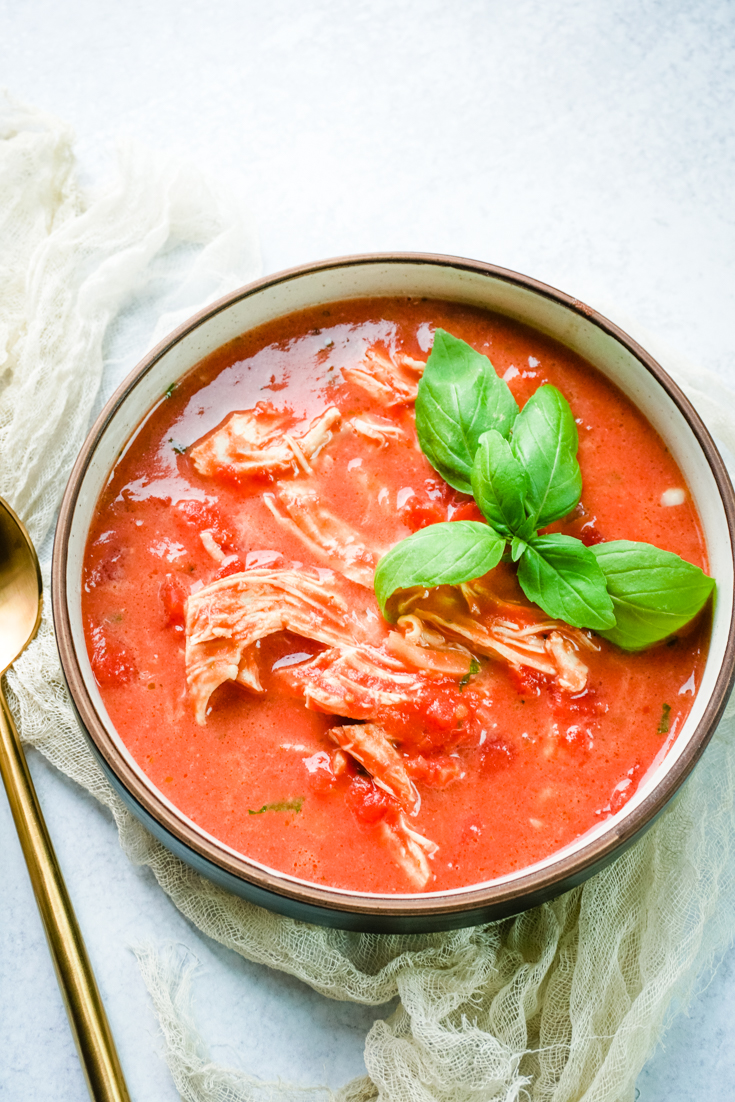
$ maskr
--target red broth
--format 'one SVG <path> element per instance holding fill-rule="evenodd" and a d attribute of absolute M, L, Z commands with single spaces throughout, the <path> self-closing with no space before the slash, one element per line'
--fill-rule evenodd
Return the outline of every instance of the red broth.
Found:
<path fill-rule="evenodd" d="M 84 568 L 83 614 L 90 657 L 109 714 L 125 744 L 152 782 L 196 824 L 242 854 L 286 874 L 329 886 L 380 893 L 442 890 L 482 882 L 531 865 L 577 838 L 619 809 L 670 747 L 692 705 L 706 658 L 709 629 L 707 613 L 674 638 L 641 654 L 629 655 L 589 633 L 582 657 L 589 672 L 583 692 L 563 691 L 550 675 L 483 656 L 464 678 L 426 674 L 411 699 L 358 715 L 305 705 L 303 672 L 329 645 L 286 629 L 266 634 L 253 650 L 263 693 L 228 679 L 211 694 L 198 723 L 185 671 L 186 602 L 216 579 L 241 578 L 253 571 L 303 571 L 319 585 L 341 562 L 308 542 L 283 510 L 289 485 L 316 486 L 321 506 L 360 533 L 365 545 L 383 551 L 419 527 L 438 521 L 476 517 L 473 503 L 444 484 L 416 446 L 410 402 L 390 408 L 342 373 L 370 350 L 426 361 L 434 327 L 442 327 L 488 355 L 521 406 L 542 383 L 553 383 L 567 397 L 579 427 L 583 496 L 576 513 L 553 527 L 589 542 L 620 538 L 650 542 L 708 569 L 702 531 L 685 482 L 666 446 L 632 404 L 589 364 L 559 344 L 517 323 L 477 309 L 430 300 L 372 299 L 304 311 L 247 333 L 200 362 L 147 416 L 113 470 L 90 529 Z M 337 408 L 344 422 L 311 460 L 295 461 L 286 472 L 242 475 L 223 464 L 214 475 L 198 471 L 191 455 L 235 411 L 253 410 L 258 402 L 264 417 L 283 415 L 294 440 L 327 408 Z M 375 783 L 369 769 L 327 733 L 338 726 L 359 728 L 364 719 L 382 724 L 421 804 L 401 820 L 435 847 L 425 851 L 429 876 L 422 884 L 407 874 L 391 833 L 397 812 L 395 793 Z M 512 568 L 501 565 L 482 582 L 516 617 L 541 618 L 520 593 Z M 370 588 L 341 578 L 341 592 L 382 646 L 387 633 Z M 345 422 L 395 425 L 395 434 L 375 439 L 345 426 Z"/>

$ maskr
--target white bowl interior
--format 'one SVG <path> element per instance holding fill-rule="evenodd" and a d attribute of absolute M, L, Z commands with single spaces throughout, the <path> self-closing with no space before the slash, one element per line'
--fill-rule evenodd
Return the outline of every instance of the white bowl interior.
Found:
<path fill-rule="evenodd" d="M 621 825 L 671 770 L 692 739 L 716 682 L 727 643 L 733 607 L 733 553 L 727 519 L 714 475 L 698 441 L 679 408 L 654 377 L 628 349 L 587 318 L 555 300 L 496 276 L 452 266 L 413 260 L 390 262 L 378 260 L 296 274 L 249 294 L 204 320 L 170 347 L 137 382 L 104 429 L 83 477 L 69 539 L 66 582 L 73 643 L 88 693 L 120 751 L 140 778 L 146 776 L 129 754 L 110 721 L 92 673 L 84 638 L 81 610 L 81 578 L 86 539 L 97 501 L 117 458 L 134 439 L 136 428 L 169 386 L 210 353 L 247 330 L 297 310 L 353 297 L 405 295 L 452 300 L 483 307 L 520 321 L 556 339 L 589 361 L 633 401 L 668 445 L 685 478 L 697 506 L 705 535 L 711 572 L 717 582 L 712 639 L 702 683 L 687 720 L 633 796 L 616 815 L 600 823 L 570 845 L 530 867 L 490 882 L 503 884 L 553 864 L 561 855 L 570 856 L 603 834 L 618 833 Z M 428 895 L 453 896 L 470 890 L 462 888 Z M 202 835 L 203 831 L 175 809 L 178 816 Z M 277 870 L 267 869 L 286 880 L 304 883 Z M 156 789 L 162 804 L 174 808 L 168 799 Z M 224 852 L 234 852 L 213 838 Z"/>

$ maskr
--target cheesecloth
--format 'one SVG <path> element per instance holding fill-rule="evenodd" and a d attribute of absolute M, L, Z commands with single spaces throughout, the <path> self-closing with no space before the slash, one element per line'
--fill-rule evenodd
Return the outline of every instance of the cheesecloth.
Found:
<path fill-rule="evenodd" d="M 127 812 L 98 769 L 69 707 L 48 613 L 37 638 L 8 675 L 11 703 L 26 741 L 111 809 L 123 848 L 133 862 L 148 865 L 173 901 L 204 933 L 248 958 L 292 974 L 329 998 L 379 1005 L 399 995 L 397 1010 L 371 1027 L 364 1050 L 368 1075 L 334 1093 L 266 1082 L 211 1064 L 191 1019 L 188 994 L 192 963 L 171 950 L 141 949 L 138 957 L 165 1036 L 168 1064 L 182 1098 L 194 1102 L 318 1097 L 357 1100 L 484 1102 L 626 1102 L 633 1099 L 635 1079 L 665 1026 L 672 997 L 687 1000 L 700 974 L 731 941 L 735 928 L 734 708 L 730 707 L 699 766 L 678 797 L 644 838 L 610 867 L 576 890 L 518 917 L 452 933 L 418 936 L 357 935 L 315 927 L 269 913 L 224 892 L 175 859 Z M 22 516 L 41 552 L 47 594 L 50 528 L 72 463 L 108 384 L 186 315 L 259 274 L 257 244 L 236 206 L 213 192 L 195 170 L 139 149 L 123 150 L 117 179 L 106 190 L 88 194 L 79 184 L 67 126 L 0 96 L 0 492 Z M 639 337 L 681 383 L 726 451 L 734 455 L 733 396 L 715 376 L 687 365 L 640 331 Z"/>

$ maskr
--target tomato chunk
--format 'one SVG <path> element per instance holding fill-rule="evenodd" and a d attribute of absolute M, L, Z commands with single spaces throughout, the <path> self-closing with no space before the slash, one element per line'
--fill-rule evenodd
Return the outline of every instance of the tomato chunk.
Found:
<path fill-rule="evenodd" d="M 470 500 L 458 506 L 452 510 L 451 515 L 448 519 L 452 521 L 472 521 L 486 523 L 485 518 L 481 511 L 474 501 Z"/>
<path fill-rule="evenodd" d="M 185 610 L 186 594 L 181 583 L 168 576 L 161 584 L 159 588 L 159 596 L 163 611 L 165 627 L 183 627 L 185 620 Z"/>
<path fill-rule="evenodd" d="M 512 745 L 501 739 L 496 739 L 483 745 L 481 756 L 482 766 L 485 771 L 493 773 L 510 765 L 515 756 L 515 751 Z"/>
<path fill-rule="evenodd" d="M 396 808 L 396 801 L 380 788 L 368 777 L 357 775 L 352 778 L 346 796 L 348 805 L 359 822 L 365 825 L 373 825 L 381 821 L 391 811 Z"/>
<path fill-rule="evenodd" d="M 420 755 L 405 760 L 406 770 L 411 778 L 429 787 L 444 788 L 461 775 L 461 761 L 457 758 L 442 754 L 437 754 L 427 757 Z"/>
<path fill-rule="evenodd" d="M 138 672 L 134 659 L 125 646 L 107 634 L 101 626 L 92 630 L 92 644 L 91 664 L 97 683 L 110 685 L 127 682 L 133 679 Z"/>
<path fill-rule="evenodd" d="M 233 574 L 241 572 L 245 570 L 245 566 L 239 556 L 229 556 L 227 560 L 221 565 L 215 575 L 215 580 L 219 580 Z"/>
<path fill-rule="evenodd" d="M 235 535 L 222 519 L 220 514 L 214 502 L 194 499 L 186 499 L 176 504 L 176 509 L 180 517 L 189 527 L 194 528 L 197 532 L 210 531 L 215 541 L 226 554 L 236 553 L 238 549 L 238 541 Z"/>

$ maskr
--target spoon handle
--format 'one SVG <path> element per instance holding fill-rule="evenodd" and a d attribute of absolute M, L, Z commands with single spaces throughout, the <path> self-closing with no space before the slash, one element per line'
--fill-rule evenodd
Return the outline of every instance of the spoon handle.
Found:
<path fill-rule="evenodd" d="M 42 813 L 25 757 L 3 690 L 0 684 L 0 769 L 33 888 L 90 1094 L 94 1102 L 129 1102 L 129 1097 L 107 1018 L 82 937 Z"/>

